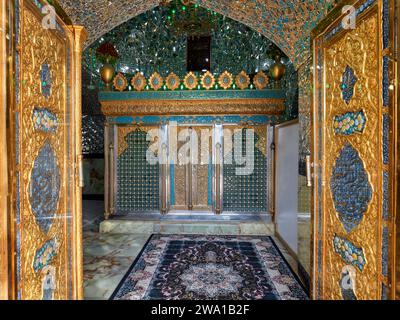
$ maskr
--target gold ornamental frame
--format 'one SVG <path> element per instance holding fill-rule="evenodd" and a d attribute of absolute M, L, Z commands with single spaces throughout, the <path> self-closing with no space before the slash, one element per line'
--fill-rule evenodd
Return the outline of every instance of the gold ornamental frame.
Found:
<path fill-rule="evenodd" d="M 121 92 L 125 90 L 128 86 L 128 82 L 126 78 L 122 73 L 118 73 L 114 78 L 113 83 L 113 85 L 116 90 Z"/>
<path fill-rule="evenodd" d="M 187 89 L 192 90 L 194 90 L 198 85 L 199 81 L 197 76 L 191 71 L 187 73 L 183 80 L 184 85 Z M 192 84 L 191 82 L 190 84 L 190 80 L 193 80 Z"/>
<path fill-rule="evenodd" d="M 171 72 L 167 77 L 165 82 L 168 89 L 173 91 L 179 88 L 181 80 L 180 79 L 174 72 Z"/>
<path fill-rule="evenodd" d="M 254 86 L 259 90 L 263 90 L 268 84 L 269 82 L 269 78 L 261 69 L 255 76 L 253 82 L 254 82 Z"/>
<path fill-rule="evenodd" d="M 158 72 L 154 72 L 150 77 L 149 80 L 149 84 L 151 88 L 155 91 L 156 91 L 160 90 L 163 86 L 164 84 L 164 80 Z"/>
<path fill-rule="evenodd" d="M 250 78 L 247 73 L 243 70 L 235 77 L 235 83 L 236 85 L 239 89 L 243 90 L 247 89 L 250 85 Z"/>
<path fill-rule="evenodd" d="M 209 90 L 213 88 L 215 84 L 215 78 L 213 74 L 209 71 L 206 71 L 201 77 L 201 84 L 204 89 Z M 209 81 L 211 82 L 208 84 L 206 82 L 208 77 Z"/>
<path fill-rule="evenodd" d="M 387 278 L 378 273 L 378 279 L 370 279 L 379 282 L 381 282 L 387 286 L 387 299 L 400 299 L 400 269 L 399 230 L 395 228 L 400 222 L 398 211 L 400 198 L 398 186 L 400 171 L 398 158 L 400 149 L 399 141 L 400 131 L 398 124 L 398 107 L 400 102 L 398 90 L 398 76 L 400 72 L 398 62 L 400 55 L 398 48 L 394 48 L 395 40 L 395 14 L 399 15 L 400 10 L 398 6 L 396 14 L 394 0 L 389 0 L 389 47 L 382 50 L 382 33 L 381 28 L 383 1 L 377 0 L 356 18 L 357 27 L 375 14 L 378 18 L 378 30 L 377 37 L 379 45 L 377 62 L 381 69 L 381 58 L 386 55 L 389 59 L 390 87 L 390 102 L 387 107 L 390 120 L 389 143 L 389 165 L 380 164 L 383 170 L 389 171 L 389 220 L 383 221 L 379 218 L 377 230 L 387 227 L 389 232 L 388 273 Z M 318 62 L 317 49 L 321 48 L 323 53 L 325 43 L 337 41 L 350 30 L 341 30 L 331 38 L 324 38 L 344 17 L 342 10 L 345 5 L 352 5 L 357 8 L 366 0 L 346 1 L 342 0 L 320 23 L 312 32 L 312 38 L 313 66 L 311 78 L 313 82 L 312 112 L 311 117 L 312 121 L 311 138 L 312 143 L 311 160 L 314 172 L 311 211 L 312 228 L 311 233 L 311 261 L 312 273 L 311 290 L 313 299 L 329 299 L 328 295 L 324 291 L 323 281 L 325 276 L 324 265 L 332 262 L 325 260 L 327 247 L 325 224 L 325 213 L 322 221 L 318 221 L 319 211 L 326 212 L 326 201 L 332 201 L 324 197 L 320 198 L 318 187 L 321 167 L 324 172 L 325 159 L 330 156 L 324 154 L 324 147 L 326 142 L 325 132 L 326 128 L 320 127 L 319 120 L 325 125 L 325 118 L 319 119 L 317 105 L 319 97 L 317 93 L 319 88 L 325 88 L 326 75 L 322 74 L 321 85 L 318 81 Z M 373 258 L 377 260 L 377 265 L 382 262 L 381 251 L 378 244 L 377 254 Z M 375 198 L 383 199 L 382 190 L 375 190 L 376 186 L 373 185 Z M 329 183 L 323 172 L 321 179 L 322 188 L 326 188 Z M 378 79 L 380 100 L 382 92 L 381 86 L 383 77 L 381 72 Z M 323 117 L 325 117 L 325 97 L 322 92 Z M 322 158 L 318 159 L 318 145 L 322 145 Z M 377 298 L 376 293 L 371 293 L 367 296 L 372 299 Z M 326 61 L 322 53 L 323 68 L 325 71 Z M 324 133 L 320 142 L 319 137 L 321 128 Z M 381 169 L 376 169 L 378 177 Z M 376 123 L 379 129 L 382 124 Z M 322 266 L 321 273 L 317 270 Z M 382 100 L 378 105 L 382 107 Z M 320 248 L 318 242 L 322 244 Z"/>
<path fill-rule="evenodd" d="M 233 84 L 233 78 L 232 74 L 227 71 L 224 71 L 218 78 L 218 82 L 219 86 L 225 90 L 229 89 Z M 223 81 L 226 80 L 227 82 Z"/>
<path fill-rule="evenodd" d="M 145 77 L 139 72 L 138 72 L 132 77 L 131 82 L 131 84 L 133 88 L 137 91 L 142 91 L 146 87 L 147 81 Z M 139 80 L 140 82 L 140 84 L 137 84 L 136 81 Z"/>

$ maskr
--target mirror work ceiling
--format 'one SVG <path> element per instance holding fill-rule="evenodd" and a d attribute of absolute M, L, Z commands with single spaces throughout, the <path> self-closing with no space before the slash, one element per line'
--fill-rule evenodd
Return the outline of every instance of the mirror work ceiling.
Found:
<path fill-rule="evenodd" d="M 268 38 L 276 44 L 292 61 L 297 66 L 301 65 L 310 55 L 310 32 L 325 15 L 336 0 L 196 0 L 191 1 L 238 21 L 254 29 Z M 59 0 L 60 4 L 75 24 L 83 25 L 90 35 L 86 46 L 88 46 L 100 37 L 122 23 L 134 17 L 159 5 L 160 0 Z"/>

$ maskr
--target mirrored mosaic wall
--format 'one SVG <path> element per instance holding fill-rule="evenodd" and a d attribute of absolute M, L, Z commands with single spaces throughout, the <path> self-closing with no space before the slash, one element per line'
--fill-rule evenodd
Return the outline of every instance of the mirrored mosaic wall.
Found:
<path fill-rule="evenodd" d="M 84 115 L 82 118 L 82 150 L 83 154 L 104 154 L 104 117 L 100 115 Z"/>
<path fill-rule="evenodd" d="M 305 176 L 306 174 L 305 168 L 306 156 L 310 154 L 311 119 L 311 113 L 310 115 L 311 105 L 312 90 L 311 83 L 311 61 L 310 59 L 298 69 L 298 113 L 300 128 L 299 142 L 300 146 L 299 159 L 300 157 L 300 166 L 299 171 L 301 175 Z"/>
<path fill-rule="evenodd" d="M 93 76 L 97 77 L 100 65 L 94 54 L 99 45 L 105 42 L 111 42 L 116 48 L 120 56 L 117 67 L 117 71 L 130 74 L 140 71 L 147 77 L 157 70 L 164 78 L 172 71 L 182 78 L 186 73 L 186 34 L 176 34 L 168 28 L 168 10 L 163 7 L 157 7 L 132 19 L 109 32 L 91 45 L 85 52 L 84 58 L 86 67 L 93 72 Z M 215 29 L 211 31 L 212 43 L 211 72 L 219 74 L 226 70 L 236 75 L 243 70 L 250 74 L 256 72 L 261 69 L 266 71 L 273 62 L 274 52 L 281 51 L 268 39 L 243 24 L 220 15 L 217 16 L 221 17 L 217 20 Z M 207 11 L 199 7 L 198 15 L 206 15 Z M 290 64 L 287 58 L 285 64 Z"/>
<path fill-rule="evenodd" d="M 153 72 L 158 72 L 164 78 L 172 71 L 182 79 L 186 74 L 186 35 L 177 35 L 166 27 L 168 23 L 168 10 L 163 7 L 157 7 L 138 16 L 126 22 L 112 30 L 92 44 L 84 53 L 83 61 L 84 73 L 84 84 L 85 96 L 83 101 L 90 105 L 83 107 L 91 113 L 95 112 L 98 106 L 97 102 L 90 98 L 98 87 L 102 85 L 99 75 L 101 64 L 96 58 L 96 50 L 102 43 L 111 42 L 117 50 L 120 56 L 117 63 L 116 72 L 132 75 L 139 71 L 149 78 Z M 249 74 L 253 74 L 260 70 L 268 71 L 270 66 L 274 63 L 275 52 L 280 52 L 283 57 L 282 61 L 286 66 L 286 73 L 279 85 L 287 91 L 287 118 L 297 118 L 298 108 L 297 97 L 298 93 L 297 78 L 297 73 L 291 62 L 277 47 L 274 43 L 259 33 L 238 22 L 218 14 L 217 25 L 212 32 L 211 72 L 218 75 L 227 70 L 233 74 L 238 74 L 243 70 Z M 207 14 L 206 9 L 198 8 L 199 15 Z M 267 88 L 274 88 L 277 84 L 271 81 Z"/>

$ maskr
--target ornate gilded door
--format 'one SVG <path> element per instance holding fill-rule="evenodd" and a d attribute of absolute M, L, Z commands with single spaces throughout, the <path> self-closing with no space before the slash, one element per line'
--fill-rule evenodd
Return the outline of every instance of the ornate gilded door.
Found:
<path fill-rule="evenodd" d="M 12 198 L 14 205 L 13 213 L 15 224 L 10 232 L 14 241 L 11 256 L 13 256 L 11 298 L 22 299 L 82 299 L 82 285 L 81 178 L 81 97 L 81 45 L 85 37 L 82 28 L 67 26 L 54 10 L 46 1 L 17 0 L 8 2 L 14 22 L 11 33 L 16 35 L 12 44 L 14 52 L 13 71 L 15 75 L 15 83 L 9 83 L 14 94 L 9 105 L 15 108 L 11 120 L 14 146 L 9 160 L 14 163 L 12 171 Z"/>
<path fill-rule="evenodd" d="M 392 258 L 394 222 L 393 200 L 394 170 L 393 126 L 396 122 L 394 101 L 395 83 L 394 79 L 393 34 L 394 29 L 393 22 L 394 0 L 360 0 L 345 8 L 337 7 L 314 32 L 314 98 L 313 127 L 314 139 L 313 152 L 314 174 L 314 263 L 313 294 L 315 299 L 384 299 L 393 297 Z"/>
<path fill-rule="evenodd" d="M 212 191 L 213 175 L 213 164 L 212 160 L 213 152 L 212 136 L 213 130 L 213 126 L 209 125 L 195 125 L 191 126 L 185 125 L 177 127 L 177 158 L 175 163 L 171 169 L 171 177 L 173 185 L 172 190 L 172 210 L 212 211 L 213 201 Z"/>

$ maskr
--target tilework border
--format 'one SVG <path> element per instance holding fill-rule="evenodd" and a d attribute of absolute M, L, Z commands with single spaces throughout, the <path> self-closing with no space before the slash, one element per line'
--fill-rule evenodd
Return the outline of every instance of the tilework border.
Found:
<path fill-rule="evenodd" d="M 148 116 L 138 117 L 132 116 L 110 117 L 107 118 L 107 122 L 110 124 L 161 124 L 171 122 L 176 122 L 179 124 L 214 124 L 212 123 L 220 124 L 224 123 L 231 124 L 237 124 L 241 123 L 248 124 L 275 124 L 280 122 L 281 117 L 277 116 L 265 116 L 261 115 L 251 116 L 230 115 L 220 116 L 213 116 Z"/>

